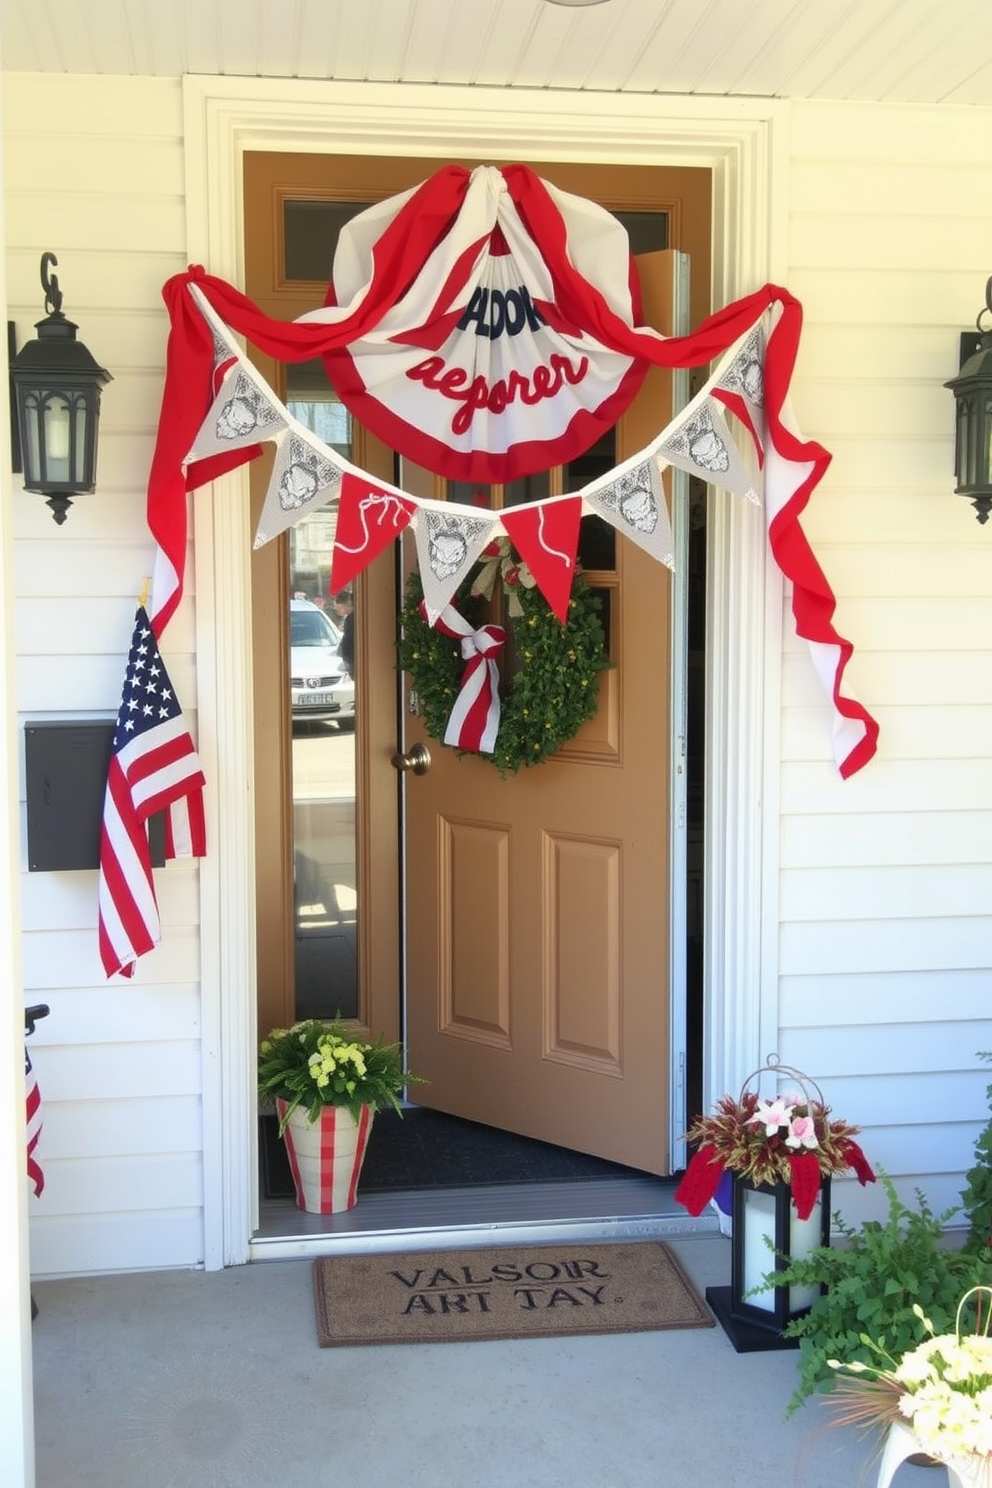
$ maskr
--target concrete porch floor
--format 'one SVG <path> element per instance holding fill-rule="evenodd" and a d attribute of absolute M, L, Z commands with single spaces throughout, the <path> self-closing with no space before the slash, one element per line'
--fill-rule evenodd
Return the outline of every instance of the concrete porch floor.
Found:
<path fill-rule="evenodd" d="M 874 1442 L 832 1425 L 820 1402 L 808 1403 L 788 1421 L 783 1416 L 797 1376 L 794 1351 L 737 1354 L 721 1328 L 574 1338 L 321 1350 L 317 1341 L 310 1259 L 259 1262 L 220 1273 L 167 1272 L 35 1283 L 39 1315 L 33 1327 L 38 1488 L 344 1488 L 770 1488 L 870 1488 L 875 1478 Z M 729 1281 L 729 1240 L 716 1234 L 670 1241 L 699 1290 Z M 895 1488 L 942 1488 L 945 1470 L 903 1465 Z"/>

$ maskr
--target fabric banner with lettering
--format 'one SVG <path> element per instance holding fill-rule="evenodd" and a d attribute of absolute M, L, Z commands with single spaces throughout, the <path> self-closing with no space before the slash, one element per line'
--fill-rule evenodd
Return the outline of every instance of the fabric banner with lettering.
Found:
<path fill-rule="evenodd" d="M 540 219 L 533 224 L 522 209 L 521 194 L 530 174 L 521 166 L 485 167 L 450 177 L 457 209 L 416 275 L 377 322 L 348 344 L 324 355 L 329 380 L 353 414 L 387 444 L 403 450 L 418 464 L 452 479 L 483 482 L 505 481 L 574 459 L 616 422 L 641 386 L 648 365 L 632 353 L 619 351 L 590 332 L 587 313 L 560 301 L 554 274 L 542 248 L 544 237 L 559 237 L 589 296 L 599 298 L 628 327 L 635 325 L 636 290 L 627 235 L 619 221 L 598 205 L 544 183 L 542 192 L 531 197 L 530 211 L 540 204 Z M 404 198 L 394 198 L 363 213 L 343 228 L 333 264 L 328 307 L 301 317 L 301 323 L 334 323 L 343 307 L 354 305 L 374 281 L 376 252 L 382 235 L 403 209 Z"/>
<path fill-rule="evenodd" d="M 830 461 L 826 449 L 799 433 L 788 401 L 802 321 L 801 305 L 785 290 L 771 284 L 711 315 L 690 335 L 670 338 L 640 323 L 625 233 L 607 212 L 557 190 L 524 167 L 446 167 L 416 188 L 360 214 L 342 235 L 327 304 L 292 323 L 273 320 L 233 287 L 194 266 L 163 288 L 171 322 L 164 398 L 148 499 L 149 523 L 161 550 L 151 602 L 157 635 L 180 600 L 186 543 L 186 493 L 256 454 L 265 438 L 276 438 L 281 522 L 341 495 L 334 457 L 290 417 L 274 435 L 261 417 L 269 409 L 255 374 L 240 383 L 231 358 L 239 335 L 270 356 L 289 363 L 323 357 L 342 400 L 404 455 L 442 475 L 479 482 L 512 480 L 576 457 L 626 407 L 647 367 L 718 366 L 700 394 L 636 459 L 577 495 L 663 561 L 671 561 L 670 533 L 660 481 L 663 466 L 674 464 L 752 500 L 759 494 L 725 424 L 726 410 L 740 420 L 755 446 L 772 555 L 790 585 L 794 618 L 835 709 L 835 756 L 845 777 L 865 765 L 876 749 L 877 723 L 843 684 L 851 646 L 833 627 L 835 599 L 799 519 Z M 394 488 L 370 483 L 370 500 L 415 528 L 422 558 L 433 542 L 426 506 Z M 447 531 L 429 609 L 439 614 L 456 567 Z M 345 461 L 342 468 L 368 484 L 370 479 Z M 215 405 L 224 386 L 224 419 Z M 211 408 L 214 434 L 204 431 Z"/>

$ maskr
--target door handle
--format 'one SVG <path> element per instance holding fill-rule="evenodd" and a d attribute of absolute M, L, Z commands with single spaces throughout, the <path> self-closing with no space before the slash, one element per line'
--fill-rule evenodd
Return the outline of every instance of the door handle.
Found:
<path fill-rule="evenodd" d="M 394 768 L 401 773 L 409 771 L 416 776 L 423 776 L 429 771 L 432 761 L 430 752 L 426 745 L 421 742 L 417 742 L 405 753 L 396 752 L 391 758 L 391 763 Z"/>

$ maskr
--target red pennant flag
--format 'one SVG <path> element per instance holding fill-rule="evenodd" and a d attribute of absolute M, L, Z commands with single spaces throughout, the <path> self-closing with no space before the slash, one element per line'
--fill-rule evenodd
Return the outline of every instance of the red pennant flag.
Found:
<path fill-rule="evenodd" d="M 503 526 L 519 555 L 528 566 L 550 607 L 561 623 L 565 623 L 575 567 L 581 512 L 581 498 L 576 496 L 570 499 L 517 508 L 504 509 L 500 514 Z"/>
<path fill-rule="evenodd" d="M 340 592 L 405 530 L 417 509 L 416 502 L 389 488 L 378 486 L 369 478 L 346 471 L 342 478 L 330 586 L 331 594 Z"/>

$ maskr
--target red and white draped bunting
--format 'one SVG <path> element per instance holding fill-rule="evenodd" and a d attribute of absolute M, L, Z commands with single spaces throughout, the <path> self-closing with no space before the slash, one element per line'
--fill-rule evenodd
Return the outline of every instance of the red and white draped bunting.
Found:
<path fill-rule="evenodd" d="M 163 288 L 171 322 L 163 406 L 149 486 L 149 523 L 160 547 L 152 599 L 153 626 L 159 634 L 181 597 L 186 540 L 186 492 L 253 457 L 267 439 L 277 442 L 276 463 L 255 541 L 264 542 L 311 510 L 337 500 L 339 529 L 331 585 L 341 587 L 408 525 L 416 537 L 429 612 L 439 616 L 485 545 L 496 535 L 510 536 L 558 615 L 568 600 L 580 512 L 596 512 L 664 563 L 672 562 L 671 530 L 660 479 L 664 466 L 675 465 L 753 501 L 759 494 L 725 421 L 730 411 L 750 435 L 761 480 L 771 552 L 792 588 L 792 612 L 835 709 L 835 756 L 845 777 L 865 765 L 876 749 L 877 723 L 843 685 L 851 645 L 833 628 L 834 597 L 801 527 L 800 516 L 829 463 L 828 453 L 796 429 L 788 400 L 803 315 L 796 299 L 772 284 L 712 315 L 691 335 L 671 338 L 638 323 L 625 236 L 608 213 L 554 188 L 521 165 L 468 171 L 451 165 L 416 189 L 359 215 L 342 235 L 327 307 L 291 323 L 272 320 L 235 288 L 195 267 Z M 579 492 L 484 515 L 478 508 L 428 502 L 368 477 L 291 417 L 240 352 L 238 335 L 283 362 L 324 357 L 342 400 L 401 452 L 443 474 L 480 482 L 512 479 L 576 456 L 629 404 L 646 367 L 716 366 L 704 389 L 644 450 Z"/>

